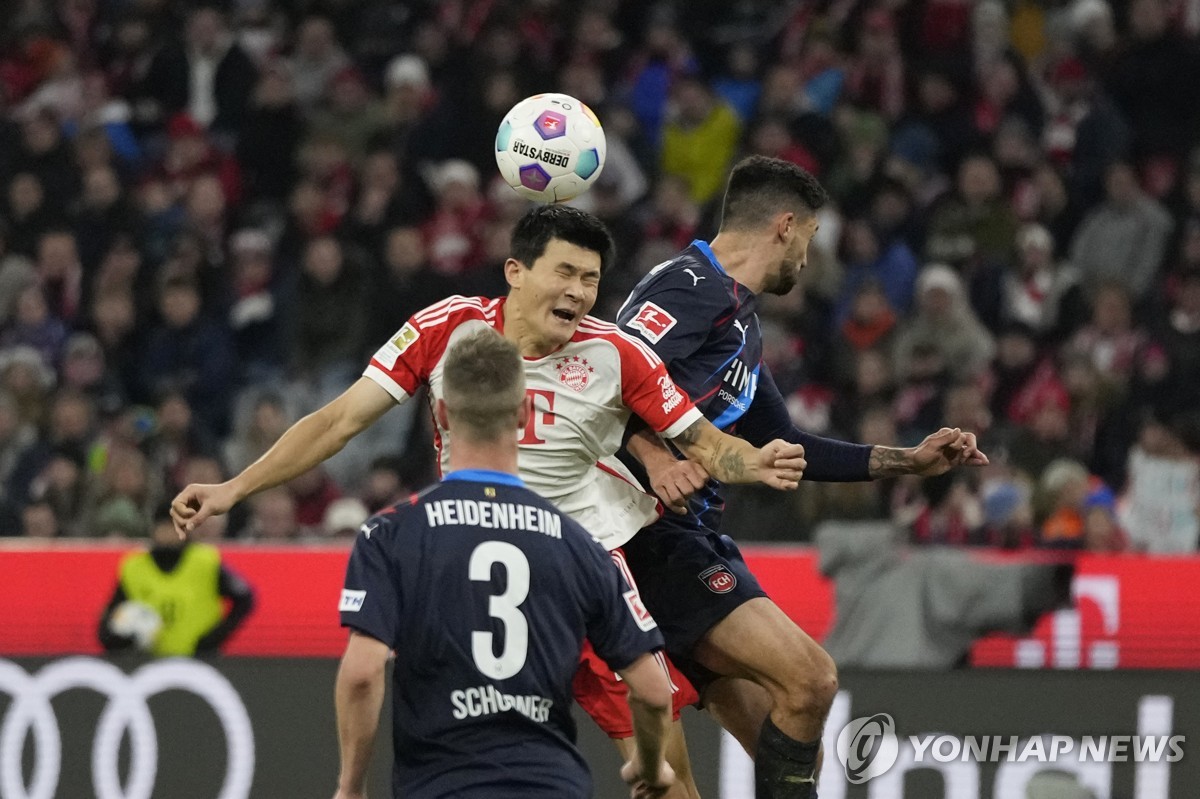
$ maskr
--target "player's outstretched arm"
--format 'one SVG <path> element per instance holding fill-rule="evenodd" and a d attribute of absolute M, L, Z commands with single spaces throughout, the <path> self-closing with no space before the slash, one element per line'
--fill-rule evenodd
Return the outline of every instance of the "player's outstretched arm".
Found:
<path fill-rule="evenodd" d="M 760 482 L 775 489 L 790 490 L 797 487 L 807 465 L 803 446 L 778 439 L 770 442 L 760 449 L 741 439 L 722 432 L 706 419 L 702 417 L 673 439 L 688 458 L 698 461 L 715 479 L 728 483 L 745 483 Z"/>
<path fill-rule="evenodd" d="M 909 448 L 897 448 L 878 446 L 872 448 L 869 461 L 870 476 L 874 478 L 891 477 L 909 474 L 927 477 L 940 475 L 960 465 L 981 466 L 989 463 L 989 459 L 978 448 L 975 434 L 956 428 L 942 428 L 924 439 L 919 445 Z"/>
<path fill-rule="evenodd" d="M 367 635 L 352 631 L 348 644 L 340 665 L 336 681 L 335 700 L 341 764 L 337 792 L 334 799 L 364 799 L 367 774 L 385 692 L 385 669 L 390 650 L 386 644 Z"/>
<path fill-rule="evenodd" d="M 631 786 L 631 796 L 635 799 L 651 799 L 662 796 L 674 782 L 674 773 L 665 760 L 666 743 L 671 722 L 671 689 L 667 673 L 654 653 L 646 653 L 618 673 L 629 689 L 628 699 L 632 713 L 635 747 L 632 759 L 623 765 L 620 776 Z"/>
<path fill-rule="evenodd" d="M 177 531 L 182 538 L 198 527 L 208 517 L 225 513 L 235 504 L 261 491 L 286 482 L 316 466 L 341 450 L 350 439 L 368 427 L 394 405 L 395 401 L 387 391 L 368 378 L 360 378 L 338 397 L 323 407 L 296 422 L 264 455 L 232 479 L 220 484 L 190 484 L 172 500 L 171 513 Z"/>

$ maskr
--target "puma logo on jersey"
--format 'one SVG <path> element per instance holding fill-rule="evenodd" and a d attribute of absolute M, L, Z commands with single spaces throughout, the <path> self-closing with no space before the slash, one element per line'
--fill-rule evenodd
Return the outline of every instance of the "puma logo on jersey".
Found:
<path fill-rule="evenodd" d="M 362 531 L 364 535 L 367 539 L 370 539 L 371 535 L 377 528 L 378 524 L 368 526 L 367 524 L 362 524 Z"/>
<path fill-rule="evenodd" d="M 740 333 L 744 344 L 745 340 L 747 330 L 747 326 L 739 320 L 735 319 L 733 322 L 733 325 Z"/>
<path fill-rule="evenodd" d="M 693 288 L 697 285 L 700 280 L 706 279 L 705 276 L 700 276 L 696 274 L 691 268 L 686 268 L 681 271 L 687 272 L 693 279 Z"/>

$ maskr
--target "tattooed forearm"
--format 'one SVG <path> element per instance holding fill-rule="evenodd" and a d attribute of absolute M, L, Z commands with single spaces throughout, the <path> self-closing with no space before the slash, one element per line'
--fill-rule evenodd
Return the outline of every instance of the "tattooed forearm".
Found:
<path fill-rule="evenodd" d="M 874 479 L 892 477 L 908 474 L 912 471 L 907 454 L 905 449 L 877 445 L 873 447 L 869 459 L 869 476 Z"/>
<path fill-rule="evenodd" d="M 756 478 L 756 464 L 747 461 L 757 450 L 748 443 L 721 433 L 706 418 L 700 418 L 672 440 L 689 458 L 698 462 L 716 479 L 723 482 L 738 483 L 753 482 Z"/>
<path fill-rule="evenodd" d="M 746 465 L 742 454 L 731 449 L 719 449 L 714 460 L 716 468 L 713 473 L 718 479 L 724 482 L 741 482 L 745 477 Z"/>

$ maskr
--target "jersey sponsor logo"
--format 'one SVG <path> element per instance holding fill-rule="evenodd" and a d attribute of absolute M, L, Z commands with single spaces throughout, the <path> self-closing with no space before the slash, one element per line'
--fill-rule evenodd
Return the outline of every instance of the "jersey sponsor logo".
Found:
<path fill-rule="evenodd" d="M 397 360 L 420 336 L 420 332 L 410 323 L 406 323 L 393 338 L 377 351 L 374 358 L 387 369 L 390 370 L 394 368 Z"/>
<path fill-rule="evenodd" d="M 359 590 L 343 589 L 339 603 L 338 610 L 341 612 L 356 612 L 360 611 L 365 600 L 366 590 Z"/>
<path fill-rule="evenodd" d="M 732 406 L 743 412 L 748 411 L 748 405 L 736 396 L 723 388 L 718 391 L 718 396 Z"/>
<path fill-rule="evenodd" d="M 693 287 L 698 285 L 699 281 L 706 279 L 706 276 L 700 276 L 695 273 L 691 268 L 686 268 L 681 271 L 687 272 L 693 279 Z"/>
<path fill-rule="evenodd" d="M 582 392 L 588 385 L 591 376 L 595 371 L 586 358 L 582 359 L 578 356 L 566 356 L 555 360 L 555 366 L 561 383 L 577 392 Z"/>
<path fill-rule="evenodd" d="M 524 428 L 522 438 L 517 442 L 521 445 L 536 445 L 545 444 L 546 440 L 538 436 L 538 426 L 550 426 L 555 424 L 556 416 L 554 412 L 555 398 L 555 393 L 549 390 L 529 388 L 526 392 L 532 403 L 532 410 Z"/>
<path fill-rule="evenodd" d="M 628 323 L 628 327 L 638 331 L 649 341 L 656 344 L 661 340 L 663 336 L 677 324 L 677 319 L 663 309 L 652 302 L 648 301 L 642 305 L 633 319 Z"/>
<path fill-rule="evenodd" d="M 728 385 L 740 395 L 744 393 L 751 382 L 754 375 L 753 370 L 741 360 L 737 359 L 730 366 L 723 377 L 723 382 Z"/>
<path fill-rule="evenodd" d="M 699 579 L 715 594 L 724 594 L 733 590 L 737 584 L 736 576 L 722 563 L 705 570 L 698 575 Z"/>
<path fill-rule="evenodd" d="M 657 625 L 651 614 L 645 607 L 636 588 L 623 593 L 623 597 L 639 629 L 647 632 L 655 629 Z"/>
<path fill-rule="evenodd" d="M 670 377 L 665 375 L 658 378 L 658 382 L 663 400 L 662 407 L 663 413 L 669 413 L 683 402 L 683 395 L 679 392 Z"/>

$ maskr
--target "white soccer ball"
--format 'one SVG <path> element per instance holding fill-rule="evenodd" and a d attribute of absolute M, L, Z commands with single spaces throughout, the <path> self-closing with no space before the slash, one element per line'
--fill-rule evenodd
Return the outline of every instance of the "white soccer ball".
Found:
<path fill-rule="evenodd" d="M 606 137 L 597 116 L 582 102 L 568 95 L 548 93 L 532 96 L 518 103 L 506 115 L 498 130 L 495 143 L 496 161 L 503 179 L 515 190 L 528 199 L 547 203 L 567 201 L 579 196 L 593 184 L 602 171 L 606 155 Z"/>
<path fill-rule="evenodd" d="M 163 620 L 155 609 L 148 605 L 134 600 L 125 600 L 115 609 L 109 621 L 109 627 L 115 634 L 134 639 L 139 649 L 147 652 L 152 649 L 163 626 Z"/>

